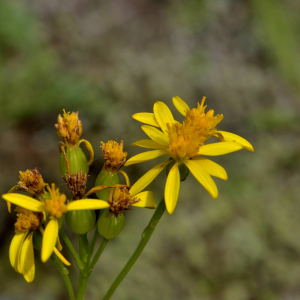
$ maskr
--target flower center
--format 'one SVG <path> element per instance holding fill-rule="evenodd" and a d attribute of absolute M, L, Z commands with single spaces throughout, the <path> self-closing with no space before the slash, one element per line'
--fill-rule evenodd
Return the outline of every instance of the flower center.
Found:
<path fill-rule="evenodd" d="M 52 183 L 51 190 L 49 190 L 51 197 L 51 199 L 47 200 L 45 200 L 44 205 L 45 211 L 49 213 L 52 217 L 54 217 L 58 219 L 62 217 L 63 214 L 67 212 L 67 205 L 65 204 L 66 200 L 66 196 L 64 194 L 60 194 L 59 191 L 59 189 L 55 189 L 55 185 L 53 184 Z"/>
<path fill-rule="evenodd" d="M 128 188 L 124 187 L 126 188 L 121 188 L 111 189 L 108 202 L 109 202 L 110 206 L 110 211 L 116 214 L 121 214 L 125 210 L 131 210 L 132 208 L 132 204 L 136 203 L 140 201 L 140 199 L 132 197 L 129 192 Z"/>
<path fill-rule="evenodd" d="M 104 167 L 106 171 L 110 172 L 114 172 L 121 168 L 124 163 L 125 163 L 127 155 L 127 152 L 123 152 L 123 141 L 119 144 L 115 141 L 109 141 L 106 143 L 101 142 L 101 146 L 103 153 L 105 161 Z"/>
<path fill-rule="evenodd" d="M 34 212 L 18 206 L 15 210 L 16 212 L 17 210 L 17 220 L 15 224 L 14 224 L 16 233 L 17 232 L 26 232 L 31 229 L 31 230 L 35 230 L 39 228 L 43 215 L 42 213 Z"/>
<path fill-rule="evenodd" d="M 196 127 L 198 131 L 202 133 L 205 137 L 204 141 L 208 140 L 211 136 L 214 131 L 216 131 L 215 126 L 221 122 L 223 118 L 223 114 L 214 116 L 214 110 L 210 110 L 206 113 L 205 114 L 205 110 L 207 106 L 204 106 L 205 98 L 204 96 L 200 105 L 198 102 L 198 106 L 189 111 L 187 111 L 186 118 L 186 123 L 190 123 L 191 125 Z"/>
<path fill-rule="evenodd" d="M 205 110 L 206 106 L 203 106 L 205 100 L 205 96 L 202 100 L 201 105 L 198 102 L 198 107 L 186 112 L 186 119 L 183 124 L 177 123 L 171 125 L 167 124 L 168 129 L 169 133 L 169 140 L 170 140 L 168 149 L 166 149 L 171 157 L 178 161 L 181 161 L 185 159 L 188 159 L 197 155 L 201 146 L 211 137 L 216 130 L 215 128 L 218 123 L 220 123 L 223 118 L 223 114 L 215 116 L 213 110 L 208 111 L 205 115 Z"/>

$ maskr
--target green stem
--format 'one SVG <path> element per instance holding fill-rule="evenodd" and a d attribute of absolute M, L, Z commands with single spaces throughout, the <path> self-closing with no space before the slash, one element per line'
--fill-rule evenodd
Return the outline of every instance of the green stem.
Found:
<path fill-rule="evenodd" d="M 97 227 L 97 224 L 96 226 L 93 237 L 89 250 L 88 259 L 88 261 L 89 263 L 93 254 L 96 243 L 99 235 Z"/>
<path fill-rule="evenodd" d="M 142 233 L 142 237 L 140 242 L 135 251 L 123 269 L 113 283 L 107 293 L 104 297 L 103 300 L 109 300 L 112 295 L 124 278 L 128 273 L 144 249 L 148 242 L 152 234 L 155 229 L 157 224 L 164 213 L 166 209 L 164 199 L 162 199 L 154 213 L 149 223 Z"/>
<path fill-rule="evenodd" d="M 53 255 L 52 253 L 51 258 L 53 262 L 54 262 L 60 273 L 61 274 L 66 286 L 70 299 L 71 300 L 75 300 L 75 296 L 71 282 L 69 278 L 69 271 L 65 268 L 63 264 L 54 253 Z"/>
<path fill-rule="evenodd" d="M 67 235 L 63 229 L 64 228 L 60 228 L 59 233 L 62 238 L 69 249 L 73 257 L 78 268 L 81 270 L 85 267 L 84 266 L 81 260 L 77 254 L 77 253 Z"/>
<path fill-rule="evenodd" d="M 80 234 L 78 235 L 79 251 L 80 257 L 82 262 L 83 262 L 85 266 L 88 260 L 89 245 L 88 244 L 87 234 L 84 234 L 80 235 Z"/>
<path fill-rule="evenodd" d="M 79 283 L 77 295 L 77 300 L 83 300 L 84 298 L 86 287 L 87 281 L 89 277 L 88 266 L 88 260 L 89 246 L 87 236 L 87 234 L 81 234 L 83 235 L 78 235 L 79 251 L 80 257 L 84 265 L 84 267 L 80 272 Z"/>
<path fill-rule="evenodd" d="M 109 241 L 110 240 L 103 237 L 101 244 L 94 257 L 89 267 L 90 271 L 91 273 L 93 269 L 100 257 L 102 253 Z"/>
<path fill-rule="evenodd" d="M 84 298 L 86 287 L 87 281 L 89 277 L 87 273 L 86 272 L 82 272 L 80 273 L 79 282 L 79 286 L 77 296 L 77 298 L 75 299 L 79 300 L 83 300 Z"/>

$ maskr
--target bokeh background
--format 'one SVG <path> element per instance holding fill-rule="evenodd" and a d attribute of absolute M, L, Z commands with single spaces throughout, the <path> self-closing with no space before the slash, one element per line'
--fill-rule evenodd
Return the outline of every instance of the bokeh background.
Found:
<path fill-rule="evenodd" d="M 227 182 L 216 179 L 220 196 L 214 202 L 192 175 L 182 184 L 177 208 L 172 216 L 164 215 L 146 249 L 112 299 L 231 300 L 295 300 L 300 298 L 300 97 L 300 18 L 300 2 L 291 0 L 214 0 L 158 1 L 118 0 L 110 1 L 50 0 L 2 0 L 0 4 L 0 191 L 5 194 L 18 180 L 18 172 L 37 167 L 47 182 L 56 182 L 62 191 L 68 192 L 58 170 L 58 138 L 54 125 L 63 108 L 69 111 L 78 111 L 83 124 L 83 137 L 91 142 L 94 147 L 96 160 L 90 169 L 88 188 L 92 187 L 104 163 L 99 141 L 114 139 L 123 140 L 129 157 L 144 150 L 131 147 L 132 142 L 145 137 L 138 123 L 130 117 L 137 112 L 152 112 L 154 101 L 163 101 L 169 106 L 178 120 L 182 120 L 171 103 L 172 96 L 179 96 L 193 108 L 206 95 L 208 108 L 224 114 L 224 119 L 218 128 L 241 135 L 253 144 L 255 152 L 241 151 L 212 159 L 227 169 L 229 177 Z M 36 252 L 36 279 L 29 285 L 10 265 L 8 258 L 9 245 L 14 233 L 15 214 L 8 214 L 4 200 L 0 204 L 0 299 L 67 299 L 67 294 L 59 273 L 51 261 L 44 264 L 40 262 L 40 253 Z M 139 242 L 141 232 L 152 215 L 152 211 L 137 208 L 126 214 L 126 225 L 122 234 L 108 244 L 88 284 L 86 299 L 102 299 L 106 291 Z M 126 168 L 133 183 L 157 162 L 152 161 Z M 150 186 L 158 203 L 163 193 L 165 174 L 161 174 Z M 71 276 L 74 281 L 78 275 L 75 268 L 70 267 Z M 65 255 L 71 259 L 65 247 Z M 75 236 L 70 234 L 76 244 Z"/>

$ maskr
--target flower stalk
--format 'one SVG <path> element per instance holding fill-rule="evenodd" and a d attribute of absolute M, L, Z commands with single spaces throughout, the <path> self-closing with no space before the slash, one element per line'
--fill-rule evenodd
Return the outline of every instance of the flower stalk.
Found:
<path fill-rule="evenodd" d="M 165 202 L 164 197 L 160 202 L 153 215 L 149 223 L 142 233 L 142 238 L 135 251 L 125 266 L 119 274 L 102 300 L 109 300 L 119 285 L 131 269 L 143 251 L 145 247 L 150 239 L 156 227 L 156 226 L 164 213 L 166 209 Z"/>

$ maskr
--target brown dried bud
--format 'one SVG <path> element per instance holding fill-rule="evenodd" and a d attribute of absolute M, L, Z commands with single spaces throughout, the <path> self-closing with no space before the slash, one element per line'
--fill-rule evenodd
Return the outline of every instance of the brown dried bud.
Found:
<path fill-rule="evenodd" d="M 140 201 L 141 200 L 130 195 L 129 190 L 127 187 L 123 187 L 125 188 L 121 188 L 111 189 L 108 201 L 110 205 L 110 212 L 115 214 L 116 215 L 123 213 L 124 210 L 132 210 L 132 204 L 134 204 Z"/>
<path fill-rule="evenodd" d="M 78 173 L 74 174 L 66 174 L 63 178 L 66 183 L 67 184 L 69 189 L 73 196 L 73 198 L 74 200 L 83 199 L 85 192 L 87 181 L 87 175 L 86 173 L 82 173 L 82 171 L 81 169 Z"/>

